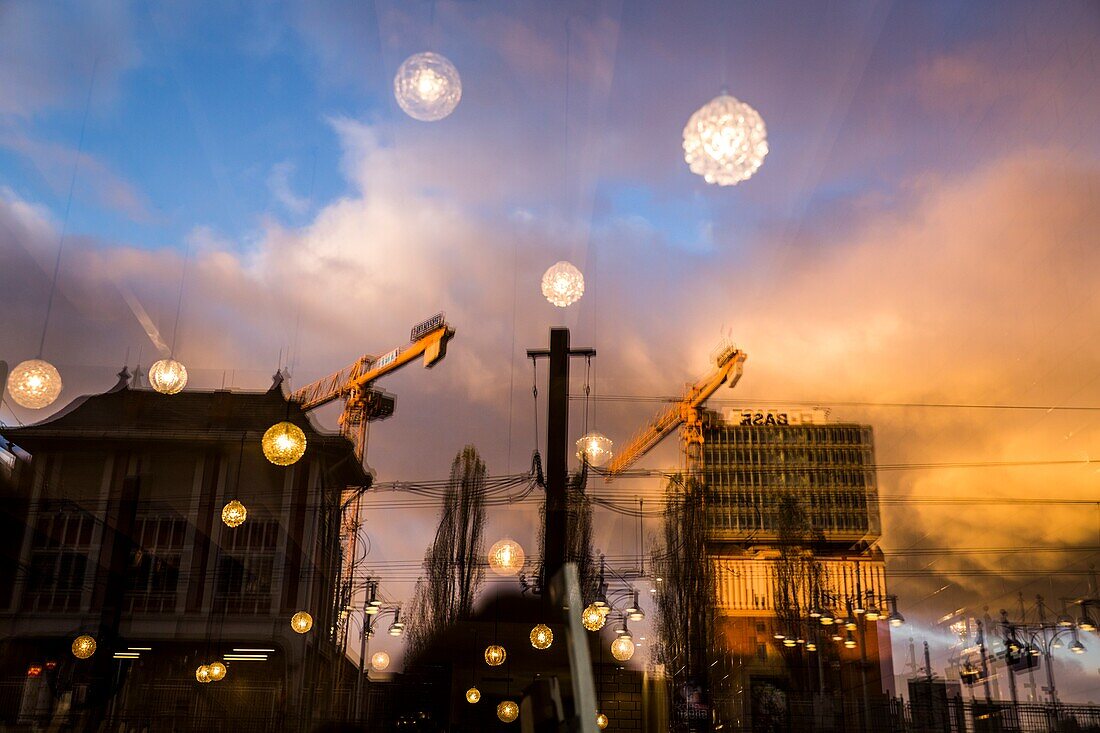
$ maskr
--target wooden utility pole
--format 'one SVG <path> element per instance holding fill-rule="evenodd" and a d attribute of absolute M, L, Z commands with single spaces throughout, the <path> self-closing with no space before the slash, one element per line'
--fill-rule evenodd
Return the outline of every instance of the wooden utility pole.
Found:
<path fill-rule="evenodd" d="M 591 348 L 570 349 L 570 331 L 566 328 L 550 328 L 550 349 L 529 349 L 526 354 L 533 360 L 547 357 L 549 365 L 546 465 L 546 499 L 544 533 L 543 587 L 547 589 L 550 580 L 564 565 L 567 545 L 567 494 L 569 442 L 569 361 L 571 357 L 591 358 L 597 353 Z"/>

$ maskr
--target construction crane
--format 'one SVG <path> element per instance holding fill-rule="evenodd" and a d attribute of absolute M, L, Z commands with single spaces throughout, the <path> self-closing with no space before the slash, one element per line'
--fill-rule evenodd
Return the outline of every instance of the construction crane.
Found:
<path fill-rule="evenodd" d="M 734 346 L 725 346 L 718 351 L 715 358 L 715 369 L 701 380 L 688 386 L 682 399 L 660 413 L 633 437 L 623 450 L 617 454 L 604 472 L 607 481 L 622 473 L 679 427 L 682 448 L 690 464 L 700 459 L 703 440 L 702 423 L 702 405 L 727 381 L 730 388 L 735 387 L 742 375 L 746 354 Z"/>
<path fill-rule="evenodd" d="M 445 357 L 447 344 L 455 332 L 446 322 L 443 313 L 439 313 L 415 325 L 411 331 L 409 344 L 395 348 L 381 357 L 364 355 L 347 367 L 293 392 L 289 398 L 298 403 L 303 411 L 312 410 L 341 398 L 344 398 L 344 408 L 339 420 L 340 431 L 352 441 L 356 455 L 362 463 L 365 457 L 367 426 L 369 422 L 392 416 L 394 409 L 394 398 L 372 387 L 373 383 L 381 377 L 397 370 L 422 355 L 424 366 L 429 369 Z"/>

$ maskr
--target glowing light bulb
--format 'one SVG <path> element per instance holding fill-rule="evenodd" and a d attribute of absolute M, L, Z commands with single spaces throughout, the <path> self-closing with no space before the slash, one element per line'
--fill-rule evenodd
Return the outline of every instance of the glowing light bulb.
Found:
<path fill-rule="evenodd" d="M 91 635 L 80 635 L 72 642 L 71 649 L 73 656 L 79 659 L 88 659 L 95 653 L 97 646 L 96 640 Z"/>
<path fill-rule="evenodd" d="M 174 395 L 183 390 L 187 383 L 188 379 L 187 371 L 183 364 L 172 359 L 162 359 L 154 363 L 150 368 L 148 374 L 150 384 L 157 392 L 168 395 Z"/>
<path fill-rule="evenodd" d="M 586 607 L 582 613 L 582 623 L 587 630 L 595 632 L 603 628 L 606 622 L 606 615 L 600 607 L 593 604 Z"/>
<path fill-rule="evenodd" d="M 465 698 L 469 704 L 475 704 L 479 702 L 481 698 L 481 694 L 476 686 L 467 690 L 465 694 Z"/>
<path fill-rule="evenodd" d="M 612 457 L 612 441 L 598 432 L 592 432 L 576 441 L 577 450 L 576 454 L 577 458 L 582 460 L 586 457 L 589 464 L 597 467 L 605 465 Z"/>
<path fill-rule="evenodd" d="M 582 273 L 572 263 L 565 261 L 560 261 L 547 269 L 543 276 L 541 283 L 542 293 L 550 303 L 558 307 L 567 307 L 580 299 L 584 293 L 584 279 Z"/>
<path fill-rule="evenodd" d="M 291 621 L 291 627 L 296 633 L 303 634 L 311 630 L 313 623 L 313 618 L 307 611 L 299 611 L 292 616 Z"/>
<path fill-rule="evenodd" d="M 553 639 L 553 634 L 551 629 L 547 626 L 543 624 L 538 624 L 530 631 L 530 642 L 535 649 L 543 650 L 547 649 L 552 645 Z"/>
<path fill-rule="evenodd" d="M 769 150 L 765 124 L 759 113 L 749 105 L 727 94 L 722 94 L 710 101 L 692 115 L 683 131 L 684 157 L 692 172 L 702 176 L 707 183 L 724 186 L 734 185 L 751 177 L 760 167 Z"/>
<path fill-rule="evenodd" d="M 239 527 L 247 518 L 247 510 L 243 504 L 237 500 L 232 500 L 223 507 L 221 515 L 222 520 L 224 524 L 231 528 Z"/>
<path fill-rule="evenodd" d="M 265 433 L 262 439 L 262 447 L 265 457 L 274 465 L 287 466 L 293 464 L 302 458 L 306 449 L 307 441 L 304 432 L 297 426 L 290 422 L 284 421 L 271 426 Z"/>
<path fill-rule="evenodd" d="M 635 645 L 631 636 L 627 634 L 617 637 L 611 644 L 611 652 L 614 658 L 620 661 L 627 661 L 632 658 L 635 650 Z"/>
<path fill-rule="evenodd" d="M 609 720 L 607 716 L 601 712 L 596 715 L 596 724 L 598 728 L 602 730 L 607 728 L 609 724 Z"/>
<path fill-rule="evenodd" d="M 205 664 L 201 664 L 196 670 L 195 676 L 197 681 L 201 683 L 207 683 L 211 682 L 211 675 L 209 666 Z"/>
<path fill-rule="evenodd" d="M 493 644 L 488 646 L 485 651 L 484 656 L 486 663 L 490 666 L 500 666 L 505 661 L 507 654 L 503 646 Z"/>
<path fill-rule="evenodd" d="M 523 567 L 525 560 L 525 555 L 521 545 L 510 539 L 502 539 L 492 545 L 489 551 L 488 558 L 490 568 L 497 574 L 505 576 L 518 574 Z"/>
<path fill-rule="evenodd" d="M 21 406 L 30 409 L 41 409 L 53 403 L 61 393 L 63 386 L 59 371 L 51 363 L 38 359 L 22 361 L 14 367 L 8 376 L 7 387 L 12 400 Z"/>
<path fill-rule="evenodd" d="M 371 664 L 372 668 L 378 671 L 382 671 L 388 668 L 391 660 L 389 654 L 383 651 L 380 651 L 371 656 Z"/>
<path fill-rule="evenodd" d="M 438 121 L 450 115 L 460 102 L 462 90 L 461 78 L 455 66 L 444 56 L 431 52 L 423 52 L 409 57 L 402 63 L 394 77 L 394 95 L 401 109 L 412 118 L 422 121 Z"/>
<path fill-rule="evenodd" d="M 216 661 L 207 665 L 209 674 L 210 680 L 215 682 L 223 680 L 227 673 L 227 667 L 220 661 Z"/>
<path fill-rule="evenodd" d="M 509 723 L 514 721 L 518 718 L 519 712 L 519 707 L 514 701 L 506 700 L 498 704 L 497 709 L 497 716 L 502 722 Z"/>

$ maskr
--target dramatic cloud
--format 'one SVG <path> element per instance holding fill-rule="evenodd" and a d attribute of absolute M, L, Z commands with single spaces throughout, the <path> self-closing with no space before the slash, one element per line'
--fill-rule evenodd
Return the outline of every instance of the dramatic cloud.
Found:
<path fill-rule="evenodd" d="M 79 235 L 67 238 L 46 355 L 61 366 L 69 398 L 108 387 L 122 362 L 148 364 L 156 356 L 150 333 L 175 344 L 197 387 L 265 388 L 277 366 L 289 364 L 296 386 L 404 341 L 409 325 L 441 309 L 458 331 L 445 361 L 430 373 L 412 366 L 379 385 L 397 395 L 396 416 L 371 428 L 369 459 L 381 481 L 445 477 L 453 455 L 467 443 L 478 445 L 492 474 L 526 471 L 536 442 L 531 369 L 523 350 L 545 345 L 550 324 L 571 326 L 575 344 L 596 346 L 595 395 L 670 396 L 707 369 L 709 353 L 727 335 L 750 353 L 738 390 L 717 395 L 715 409 L 793 401 L 833 408 L 832 418 L 875 427 L 885 547 L 906 616 L 929 621 L 960 607 L 980 616 L 1041 592 L 1050 602 L 1086 591 L 1084 570 L 1097 553 L 1097 468 L 1077 461 L 1095 457 L 1098 424 L 1092 411 L 859 406 L 858 402 L 1059 406 L 1100 405 L 1100 304 L 1093 281 L 1100 266 L 1095 76 L 1084 73 L 1089 32 L 1060 35 L 1069 52 L 1035 66 L 1022 57 L 1003 75 L 1007 42 L 963 43 L 940 54 L 924 48 L 933 31 L 911 6 L 890 20 L 879 5 L 859 6 L 841 21 L 811 15 L 787 36 L 767 24 L 789 25 L 782 13 L 743 19 L 763 29 L 740 40 L 734 58 L 761 57 L 738 81 L 742 95 L 764 111 L 775 147 L 759 177 L 735 189 L 705 188 L 683 166 L 678 137 L 688 112 L 718 90 L 696 61 L 724 54 L 717 35 L 693 37 L 705 18 L 654 4 L 634 14 L 605 2 L 571 27 L 567 57 L 564 24 L 543 8 L 527 20 L 447 2 L 437 19 L 457 38 L 476 38 L 459 67 L 470 82 L 458 111 L 439 126 L 396 117 L 383 96 L 363 115 L 333 112 L 325 119 L 341 146 L 346 194 L 311 206 L 293 162 L 263 165 L 259 177 L 299 227 L 268 215 L 245 237 L 227 237 L 196 213 L 188 240 L 156 248 Z M 405 7 L 308 3 L 296 15 L 327 85 L 365 86 L 386 96 L 396 63 L 428 42 L 414 32 L 427 21 Z M 59 235 L 58 215 L 8 189 L 0 199 L 0 356 L 11 362 L 34 356 Z M 432 509 L 390 510 L 384 523 L 368 515 L 372 563 L 403 563 L 384 592 L 405 598 L 435 520 Z M 587 295 L 570 310 L 554 309 L 537 290 L 542 270 L 565 257 L 585 270 Z M 588 419 L 621 446 L 660 404 L 626 400 L 591 404 Z M 488 535 L 510 533 L 533 551 L 537 543 L 537 503 L 492 508 Z M 602 510 L 596 517 L 597 545 L 611 555 L 638 553 L 634 521 Z M 625 480 L 592 488 L 626 505 L 660 500 L 657 481 Z M 678 449 L 671 439 L 641 464 L 655 469 L 676 466 Z M 171 327 L 181 283 L 184 306 L 178 336 Z M 843 35 L 822 51 L 822 28 Z M 568 116 L 563 69 L 572 60 Z M 583 406 L 575 404 L 572 432 L 580 434 Z"/>

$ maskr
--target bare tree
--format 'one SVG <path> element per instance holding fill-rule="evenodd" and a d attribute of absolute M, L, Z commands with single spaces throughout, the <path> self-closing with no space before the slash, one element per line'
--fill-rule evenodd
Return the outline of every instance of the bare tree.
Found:
<path fill-rule="evenodd" d="M 773 603 L 782 633 L 800 635 L 802 623 L 813 606 L 821 600 L 817 597 L 821 591 L 822 569 L 811 549 L 816 535 L 802 498 L 793 490 L 787 489 L 778 494 L 775 506 L 775 522 L 779 555 L 775 569 L 775 582 Z"/>
<path fill-rule="evenodd" d="M 566 560 L 573 563 L 577 566 L 581 597 L 585 599 L 592 599 L 596 594 L 599 581 L 592 544 L 592 510 L 591 501 L 586 493 L 587 471 L 583 470 L 572 475 L 567 499 L 568 525 Z"/>
<path fill-rule="evenodd" d="M 693 477 L 676 477 L 671 478 L 666 488 L 666 510 L 662 534 L 663 544 L 655 554 L 654 566 L 662 579 L 656 598 L 660 639 L 660 656 L 677 685 L 694 685 L 706 690 L 716 595 L 713 570 L 706 548 L 706 521 L 703 485 Z"/>
<path fill-rule="evenodd" d="M 426 552 L 423 564 L 424 575 L 418 582 L 407 618 L 410 659 L 435 635 L 447 626 L 471 615 L 476 594 L 484 573 L 482 558 L 486 467 L 474 446 L 468 446 L 454 458 L 439 524 L 432 544 Z"/>

